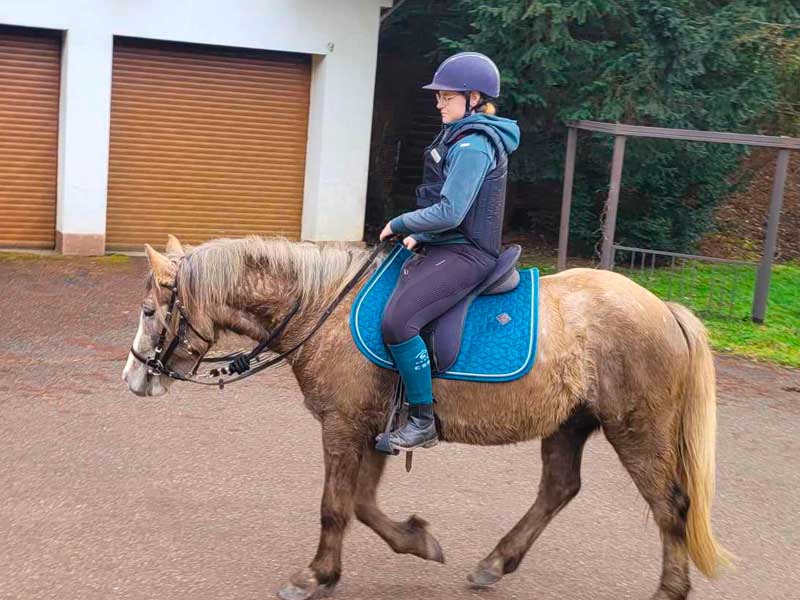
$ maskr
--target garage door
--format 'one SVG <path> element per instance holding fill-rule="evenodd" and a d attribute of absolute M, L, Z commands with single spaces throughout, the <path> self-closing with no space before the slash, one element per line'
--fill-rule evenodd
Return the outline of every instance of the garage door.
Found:
<path fill-rule="evenodd" d="M 58 121 L 60 74 L 61 37 L 59 33 L 4 27 L 0 25 L 0 247 L 53 248 L 55 244 Z"/>
<path fill-rule="evenodd" d="M 310 61 L 308 56 L 116 38 L 114 52 L 107 227 L 108 249 L 140 249 L 143 242 L 162 246 L 170 232 L 184 241 L 198 243 L 214 237 L 275 234 L 297 239 L 300 234 L 310 86 Z"/>

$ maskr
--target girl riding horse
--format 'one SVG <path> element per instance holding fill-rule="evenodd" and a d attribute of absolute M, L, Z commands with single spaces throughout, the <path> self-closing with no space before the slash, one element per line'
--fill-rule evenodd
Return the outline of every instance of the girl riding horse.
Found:
<path fill-rule="evenodd" d="M 382 333 L 405 385 L 410 408 L 409 417 L 404 426 L 390 434 L 389 443 L 394 449 L 405 450 L 436 445 L 438 438 L 434 418 L 430 360 L 419 330 L 462 300 L 493 271 L 500 248 L 504 210 L 508 155 L 518 147 L 520 134 L 515 122 L 495 115 L 496 109 L 493 100 L 500 95 L 500 73 L 492 60 L 478 52 L 463 52 L 450 57 L 440 65 L 427 89 L 434 90 L 443 125 L 442 130 L 425 152 L 423 182 L 417 189 L 417 209 L 392 219 L 381 232 L 381 240 L 396 234 L 410 234 L 402 241 L 409 250 L 422 246 L 404 265 L 395 290 L 386 307 L 382 324 Z"/>

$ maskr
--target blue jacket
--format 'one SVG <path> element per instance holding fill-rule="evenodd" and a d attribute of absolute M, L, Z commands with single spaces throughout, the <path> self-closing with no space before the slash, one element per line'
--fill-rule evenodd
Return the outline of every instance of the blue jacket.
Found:
<path fill-rule="evenodd" d="M 460 225 L 472 207 L 486 177 L 497 165 L 495 145 L 486 134 L 475 132 L 458 139 L 458 130 L 478 124 L 491 127 L 501 142 L 506 153 L 513 152 L 519 145 L 520 132 L 515 122 L 504 118 L 478 113 L 444 126 L 442 134 L 448 138 L 458 140 L 450 146 L 444 161 L 444 180 L 438 201 L 432 205 L 402 214 L 391 221 L 390 225 L 394 233 L 410 233 L 419 241 L 431 244 L 458 243 L 469 243 L 464 236 L 453 230 Z M 435 142 L 426 152 L 426 157 L 436 145 Z"/>

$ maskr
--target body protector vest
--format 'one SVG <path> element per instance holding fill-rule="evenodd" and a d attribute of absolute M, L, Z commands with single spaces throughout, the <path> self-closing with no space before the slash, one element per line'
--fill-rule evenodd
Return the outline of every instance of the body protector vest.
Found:
<path fill-rule="evenodd" d="M 425 149 L 424 159 L 423 182 L 416 188 L 417 208 L 425 208 L 439 202 L 445 179 L 444 173 L 447 154 L 451 147 L 467 134 L 481 133 L 490 139 L 495 149 L 495 167 L 487 173 L 474 201 L 462 222 L 457 228 L 442 233 L 442 235 L 458 232 L 472 243 L 495 257 L 499 256 L 500 252 L 506 190 L 508 160 L 507 153 L 500 137 L 493 127 L 478 122 L 456 129 L 443 129 L 431 145 Z"/>

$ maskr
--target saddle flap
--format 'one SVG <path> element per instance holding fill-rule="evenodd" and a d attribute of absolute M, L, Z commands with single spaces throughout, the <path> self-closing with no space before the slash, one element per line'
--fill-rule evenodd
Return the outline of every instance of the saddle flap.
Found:
<path fill-rule="evenodd" d="M 516 264 L 521 253 L 521 247 L 517 245 L 512 245 L 503 252 L 498 258 L 495 268 L 485 280 L 471 293 L 445 313 L 429 324 L 421 331 L 421 335 L 429 350 L 429 354 L 433 359 L 432 364 L 436 372 L 443 372 L 449 369 L 455 362 L 459 354 L 465 319 L 470 305 L 477 296 L 484 295 L 497 294 L 513 290 L 519 284 L 519 274 L 516 269 Z"/>
<path fill-rule="evenodd" d="M 471 294 L 463 299 L 444 314 L 424 327 L 420 334 L 425 342 L 432 360 L 432 368 L 435 373 L 444 372 L 454 364 L 460 350 L 461 341 L 464 323 L 469 307 L 475 295 Z"/>

